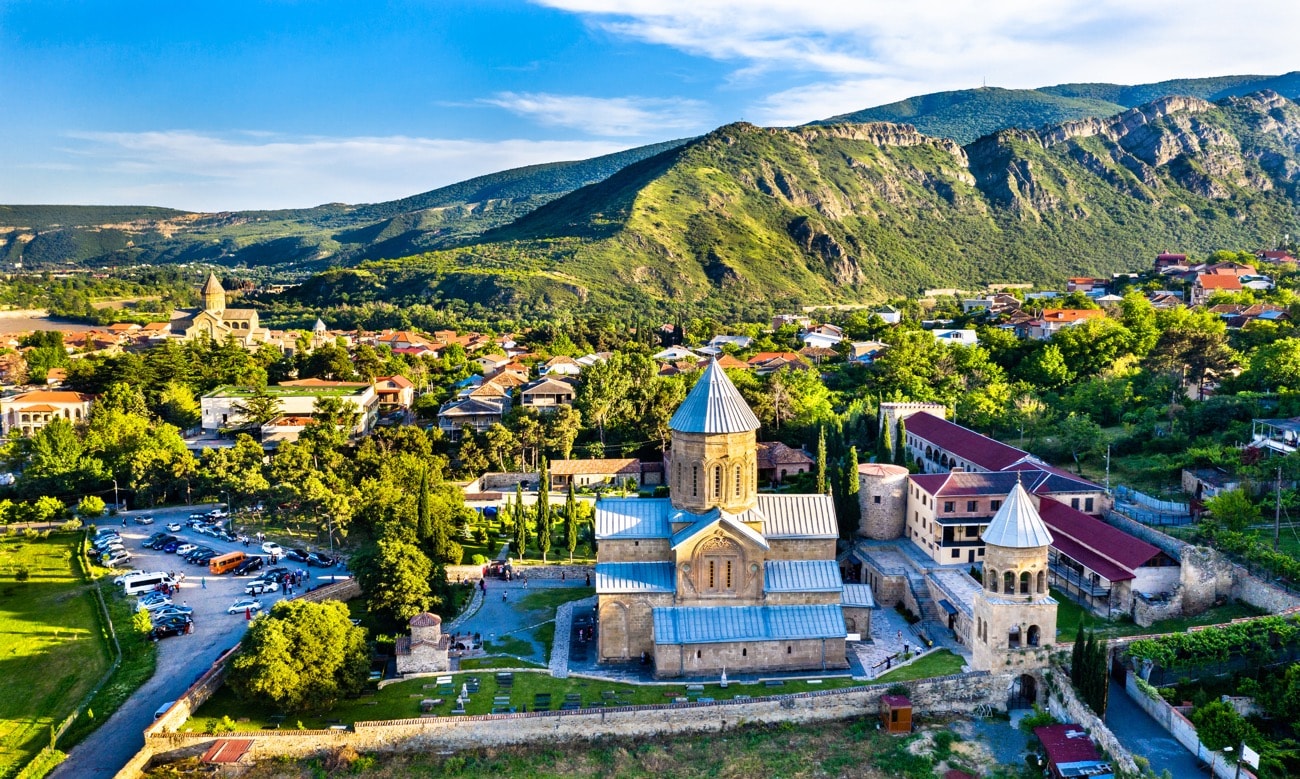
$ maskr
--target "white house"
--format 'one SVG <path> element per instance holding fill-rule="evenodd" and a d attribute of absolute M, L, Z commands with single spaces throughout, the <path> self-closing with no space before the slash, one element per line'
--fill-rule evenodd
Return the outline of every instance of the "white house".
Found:
<path fill-rule="evenodd" d="M 979 342 L 976 331 L 968 329 L 936 329 L 930 331 L 938 342 L 953 345 L 976 346 Z"/>
<path fill-rule="evenodd" d="M 33 435 L 55 418 L 62 418 L 75 424 L 82 422 L 89 414 L 93 397 L 79 392 L 52 390 L 37 390 L 0 399 L 0 427 L 6 437 L 12 434 Z"/>
<path fill-rule="evenodd" d="M 277 416 L 295 418 L 312 417 L 318 399 L 330 397 L 339 399 L 346 405 L 351 405 L 359 417 L 351 433 L 361 435 L 369 433 L 373 428 L 378 416 L 379 398 L 374 387 L 368 383 L 356 382 L 336 382 L 317 379 L 308 379 L 267 386 L 264 392 L 277 401 Z M 201 424 L 203 431 L 211 433 L 246 425 L 246 403 L 256 392 L 251 388 L 227 385 L 216 388 L 201 398 Z"/>

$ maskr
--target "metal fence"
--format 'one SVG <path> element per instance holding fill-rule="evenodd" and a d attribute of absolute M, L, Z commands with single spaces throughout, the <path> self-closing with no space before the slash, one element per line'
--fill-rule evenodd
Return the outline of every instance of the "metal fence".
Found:
<path fill-rule="evenodd" d="M 1116 500 L 1139 505 L 1148 510 L 1160 513 L 1178 514 L 1190 514 L 1190 506 L 1186 503 L 1171 501 L 1161 500 L 1124 486 L 1118 484 L 1114 489 Z"/>

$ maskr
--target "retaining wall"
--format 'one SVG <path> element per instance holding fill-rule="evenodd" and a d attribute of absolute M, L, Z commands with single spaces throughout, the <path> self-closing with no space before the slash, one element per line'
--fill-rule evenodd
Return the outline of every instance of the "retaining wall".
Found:
<path fill-rule="evenodd" d="M 1068 681 L 1068 673 L 1059 666 L 1054 666 L 1048 684 L 1048 711 L 1059 720 L 1079 724 L 1118 767 L 1135 775 L 1139 774 L 1132 754 L 1118 739 L 1101 718 L 1079 699 L 1073 687 Z"/>
<path fill-rule="evenodd" d="M 570 564 L 531 564 L 531 561 L 522 563 L 516 560 L 513 564 L 516 576 L 524 575 L 531 579 L 565 579 L 569 581 L 584 582 L 589 575 L 594 577 L 594 567 L 590 565 Z M 459 575 L 462 579 L 477 580 L 482 578 L 483 565 L 452 565 L 446 567 L 448 579 L 454 583 Z M 556 559 L 563 559 L 559 554 Z"/>
<path fill-rule="evenodd" d="M 1174 737 L 1183 746 L 1203 760 L 1209 761 L 1214 752 L 1201 743 L 1194 725 L 1181 713 L 1162 698 L 1150 698 L 1137 687 L 1134 674 L 1130 673 L 1127 677 L 1125 688 L 1126 694 L 1141 708 Z M 1255 774 L 1242 764 L 1238 775 L 1238 765 L 1227 761 L 1220 755 L 1214 762 L 1214 774 L 1222 779 L 1234 779 L 1234 777 L 1245 777 L 1255 779 Z"/>

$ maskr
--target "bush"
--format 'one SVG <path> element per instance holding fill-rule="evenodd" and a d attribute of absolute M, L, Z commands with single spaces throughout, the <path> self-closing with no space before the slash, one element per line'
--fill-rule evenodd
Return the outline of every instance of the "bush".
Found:
<path fill-rule="evenodd" d="M 474 554 L 471 559 L 472 564 L 479 566 L 485 565 L 490 562 L 489 558 L 485 555 L 481 554 Z"/>
<path fill-rule="evenodd" d="M 30 576 L 30 571 L 26 566 L 19 567 L 15 575 L 15 580 L 19 582 L 25 582 L 29 580 Z"/>

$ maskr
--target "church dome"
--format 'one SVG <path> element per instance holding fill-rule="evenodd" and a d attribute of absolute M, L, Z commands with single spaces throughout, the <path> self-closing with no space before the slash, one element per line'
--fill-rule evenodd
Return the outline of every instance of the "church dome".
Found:
<path fill-rule="evenodd" d="M 1021 484 L 1018 481 L 980 538 L 987 544 L 1001 547 L 1022 549 L 1044 547 L 1052 543 L 1053 537 L 1034 506 L 1032 500 Z"/>
<path fill-rule="evenodd" d="M 670 430 L 681 433 L 723 434 L 756 431 L 760 426 L 760 422 L 716 360 L 712 359 L 684 401 L 671 418 Z"/>

